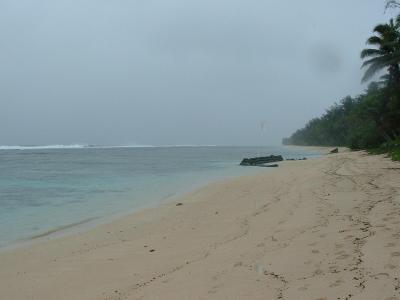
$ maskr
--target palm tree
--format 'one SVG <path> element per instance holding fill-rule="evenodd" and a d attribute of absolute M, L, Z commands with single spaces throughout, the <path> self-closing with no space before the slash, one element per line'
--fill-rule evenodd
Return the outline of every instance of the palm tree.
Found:
<path fill-rule="evenodd" d="M 370 48 L 364 49 L 361 53 L 361 57 L 364 61 L 362 67 L 367 67 L 367 69 L 362 80 L 363 82 L 368 80 L 379 71 L 388 68 L 391 82 L 392 81 L 400 85 L 400 71 L 399 67 L 400 57 L 400 16 L 398 16 L 395 21 L 391 19 L 388 24 L 381 24 L 376 26 L 373 31 L 376 33 L 367 40 L 368 45 L 374 46 L 377 48 Z"/>

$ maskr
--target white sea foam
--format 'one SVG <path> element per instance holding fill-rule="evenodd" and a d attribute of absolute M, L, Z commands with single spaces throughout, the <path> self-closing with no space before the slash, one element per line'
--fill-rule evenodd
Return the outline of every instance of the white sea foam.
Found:
<path fill-rule="evenodd" d="M 64 145 L 59 144 L 55 145 L 42 145 L 22 146 L 14 146 L 6 145 L 0 146 L 0 150 L 26 150 L 45 149 L 79 149 L 84 148 L 91 147 L 90 145 L 74 144 L 68 145 Z"/>
<path fill-rule="evenodd" d="M 215 147 L 218 145 L 198 144 L 180 144 L 176 145 L 161 145 L 158 147 Z"/>
<path fill-rule="evenodd" d="M 33 145 L 25 146 L 15 145 L 17 146 L 6 145 L 0 146 L 0 150 L 29 150 L 52 149 L 72 149 L 95 148 L 158 148 L 179 147 L 214 147 L 217 145 L 192 145 L 188 144 L 178 145 L 156 145 L 158 146 L 150 145 L 99 145 L 77 144 L 64 145 L 62 144 L 57 144 L 53 145 Z"/>
<path fill-rule="evenodd" d="M 151 148 L 156 147 L 158 146 L 148 145 L 139 145 L 133 144 L 135 145 L 116 145 L 100 146 L 94 146 L 92 147 L 101 148 Z"/>

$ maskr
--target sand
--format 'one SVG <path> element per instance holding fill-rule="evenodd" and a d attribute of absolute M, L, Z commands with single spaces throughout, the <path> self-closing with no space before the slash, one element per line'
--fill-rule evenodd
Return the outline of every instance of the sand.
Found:
<path fill-rule="evenodd" d="M 278 169 L 262 171 L 258 174 L 214 183 L 165 205 L 142 211 L 82 233 L 18 248 L 0 254 L 0 298 L 8 300 L 27 299 L 49 300 L 102 299 L 304 299 L 373 299 L 394 300 L 400 298 L 400 164 L 392 162 L 382 156 L 368 156 L 362 152 L 334 154 L 315 160 L 284 162 Z"/>

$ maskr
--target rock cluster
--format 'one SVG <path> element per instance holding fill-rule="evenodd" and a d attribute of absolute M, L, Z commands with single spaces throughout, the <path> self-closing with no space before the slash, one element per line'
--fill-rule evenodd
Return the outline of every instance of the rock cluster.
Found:
<path fill-rule="evenodd" d="M 283 157 L 280 155 L 269 155 L 271 156 L 262 157 L 248 158 L 244 158 L 240 164 L 240 165 L 245 166 L 258 166 L 263 165 L 267 163 L 269 163 L 283 161 Z"/>

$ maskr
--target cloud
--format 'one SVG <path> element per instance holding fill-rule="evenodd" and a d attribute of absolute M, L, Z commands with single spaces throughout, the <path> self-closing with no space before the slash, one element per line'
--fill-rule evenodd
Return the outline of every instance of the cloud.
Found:
<path fill-rule="evenodd" d="M 143 144 L 275 144 L 345 95 L 362 91 L 359 52 L 375 24 L 387 20 L 389 16 L 383 14 L 383 4 L 361 1 L 317 1 L 203 0 L 162 0 L 110 1 L 102 0 L 66 1 L 3 0 L 0 5 L 0 144 L 67 144 L 72 143 L 95 144 L 115 144 L 128 142 Z M 269 125 L 265 140 L 261 141 L 258 130 L 259 123 L 266 120 Z"/>

